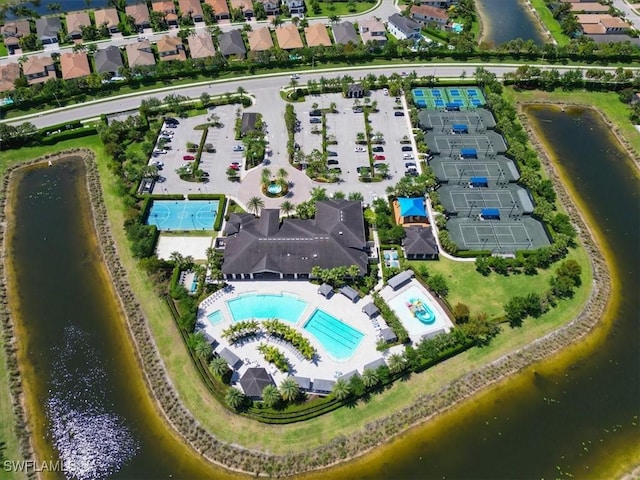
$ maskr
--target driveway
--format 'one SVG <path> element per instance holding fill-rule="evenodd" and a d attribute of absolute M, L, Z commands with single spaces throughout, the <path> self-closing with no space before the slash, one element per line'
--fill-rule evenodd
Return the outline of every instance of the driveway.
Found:
<path fill-rule="evenodd" d="M 305 201 L 309 199 L 312 183 L 308 177 L 302 172 L 290 166 L 283 166 L 289 173 L 288 179 L 290 186 L 290 190 L 286 197 L 274 198 L 269 198 L 262 194 L 261 189 L 261 174 L 264 167 L 260 166 L 254 168 L 246 174 L 237 193 L 237 197 L 241 205 L 246 206 L 250 198 L 257 196 L 263 200 L 265 208 L 279 208 L 283 201 L 288 200 L 295 204 Z M 273 167 L 269 166 L 272 174 L 276 173 Z"/>

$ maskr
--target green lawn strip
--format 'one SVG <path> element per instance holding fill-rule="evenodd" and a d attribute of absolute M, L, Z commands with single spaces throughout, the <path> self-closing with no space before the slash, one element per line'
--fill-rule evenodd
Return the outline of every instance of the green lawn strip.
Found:
<path fill-rule="evenodd" d="M 354 10 L 350 11 L 348 2 L 320 2 L 319 4 L 321 9 L 320 13 L 315 14 L 309 6 L 305 15 L 309 18 L 320 17 L 329 17 L 333 15 L 344 16 L 360 14 L 376 7 L 377 3 L 373 2 L 356 2 L 353 4 Z"/>
<path fill-rule="evenodd" d="M 553 16 L 553 15 L 543 0 L 530 0 L 532 6 L 538 14 L 542 22 L 550 32 L 555 41 L 560 45 L 565 45 L 569 43 L 569 39 L 562 31 L 560 24 Z"/>
<path fill-rule="evenodd" d="M 617 93 L 613 92 L 595 92 L 583 90 L 578 90 L 566 91 L 558 89 L 551 92 L 539 91 L 516 91 L 511 87 L 505 89 L 505 94 L 509 100 L 521 102 L 561 102 L 575 104 L 579 104 L 599 109 L 610 121 L 614 123 L 624 137 L 631 145 L 637 154 L 640 153 L 640 134 L 631 123 L 629 120 L 630 107 L 620 101 Z"/>
<path fill-rule="evenodd" d="M 4 43 L 0 43 L 0 57 L 4 57 L 8 56 L 8 51 Z"/>
<path fill-rule="evenodd" d="M 9 387 L 9 383 L 6 359 L 4 352 L 4 340 L 0 337 L 0 379 L 0 460 L 4 461 L 8 460 L 13 461 L 17 461 L 22 460 L 18 441 L 15 435 L 15 425 Z M 7 479 L 26 478 L 23 474 L 16 472 L 8 472 L 4 468 L 0 468 L 0 479 Z"/>

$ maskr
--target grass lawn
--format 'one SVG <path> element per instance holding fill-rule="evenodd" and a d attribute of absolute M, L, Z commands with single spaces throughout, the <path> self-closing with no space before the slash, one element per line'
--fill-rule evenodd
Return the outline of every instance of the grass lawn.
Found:
<path fill-rule="evenodd" d="M 539 91 L 515 91 L 511 86 L 505 89 L 507 98 L 512 101 L 525 102 L 561 102 L 584 105 L 590 107 L 595 107 L 605 114 L 609 121 L 613 122 L 627 141 L 629 142 L 637 154 L 640 153 L 640 134 L 631 123 L 629 120 L 629 115 L 630 111 L 628 106 L 620 101 L 616 92 L 592 92 L 584 90 L 573 90 L 568 92 L 558 89 L 551 92 Z"/>
<path fill-rule="evenodd" d="M 553 16 L 551 12 L 543 0 L 530 0 L 531 4 L 538 14 L 541 20 L 549 31 L 556 42 L 560 45 L 565 45 L 569 43 L 569 38 L 563 33 L 559 23 Z"/>
<path fill-rule="evenodd" d="M 311 7 L 310 2 L 306 2 L 306 11 L 305 15 L 310 18 L 317 17 L 329 17 L 333 15 L 344 16 L 359 14 L 374 8 L 377 4 L 377 2 L 360 2 L 356 1 L 353 5 L 352 11 L 349 10 L 350 5 L 345 1 L 337 2 L 339 1 L 329 2 L 320 1 L 319 4 L 321 8 L 321 12 L 316 15 Z"/>

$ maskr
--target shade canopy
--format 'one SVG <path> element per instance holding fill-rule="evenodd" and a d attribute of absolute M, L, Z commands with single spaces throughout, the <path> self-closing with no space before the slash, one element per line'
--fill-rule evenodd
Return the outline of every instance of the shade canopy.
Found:
<path fill-rule="evenodd" d="M 262 398 L 262 392 L 267 385 L 275 385 L 272 378 L 264 368 L 249 368 L 240 379 L 240 384 L 246 396 L 253 398 Z"/>
<path fill-rule="evenodd" d="M 477 155 L 477 150 L 474 148 L 462 148 L 460 152 L 462 156 L 466 158 L 471 157 L 476 157 Z"/>
<path fill-rule="evenodd" d="M 399 205 L 400 209 L 400 216 L 406 217 L 407 216 L 417 216 L 426 217 L 427 215 L 425 208 L 424 201 L 423 197 L 416 197 L 414 198 L 398 198 Z"/>
<path fill-rule="evenodd" d="M 481 215 L 483 218 L 490 219 L 499 219 L 500 217 L 500 212 L 498 208 L 482 208 L 481 211 Z"/>
<path fill-rule="evenodd" d="M 454 124 L 452 125 L 452 129 L 454 132 L 461 133 L 467 133 L 468 131 L 468 126 L 465 124 Z"/>
<path fill-rule="evenodd" d="M 488 185 L 488 178 L 486 177 L 480 176 L 470 177 L 470 182 L 471 186 L 478 187 L 487 187 Z"/>

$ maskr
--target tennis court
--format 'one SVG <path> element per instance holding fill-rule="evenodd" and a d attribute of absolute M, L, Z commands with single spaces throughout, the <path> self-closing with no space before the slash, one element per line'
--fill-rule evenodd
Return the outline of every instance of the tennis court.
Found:
<path fill-rule="evenodd" d="M 452 188 L 440 189 L 440 200 L 447 210 L 451 212 L 461 212 L 470 215 L 479 213 L 482 208 L 497 208 L 502 213 L 519 210 L 520 206 L 516 195 L 507 189 L 492 190 L 487 188 L 477 188 L 473 189 L 465 188 L 460 188 L 455 190 Z"/>
<path fill-rule="evenodd" d="M 541 223 L 531 217 L 524 217 L 518 220 L 482 220 L 464 217 L 451 219 L 448 223 L 447 228 L 453 240 L 460 249 L 475 250 L 489 250 L 495 253 L 512 253 L 518 250 L 535 249 L 549 244 L 548 238 Z"/>
<path fill-rule="evenodd" d="M 503 138 L 499 134 L 494 131 L 488 131 L 482 134 L 475 134 L 471 132 L 467 134 L 443 134 L 440 132 L 429 132 L 425 134 L 425 141 L 434 153 L 451 156 L 461 154 L 463 149 L 471 149 L 475 150 L 474 157 L 482 157 L 493 156 L 506 152 L 506 145 Z"/>
<path fill-rule="evenodd" d="M 512 182 L 517 180 L 519 176 L 513 162 L 507 159 L 505 162 L 493 161 L 481 161 L 477 162 L 463 161 L 436 157 L 430 164 L 434 171 L 438 180 L 449 182 L 467 183 L 471 177 L 485 177 L 490 181 L 497 184 Z"/>
<path fill-rule="evenodd" d="M 170 200 L 154 200 L 147 219 L 147 225 L 154 225 L 161 231 L 213 230 L 215 221 L 218 211 L 219 202 L 215 200 L 184 200 L 180 201 Z"/>

